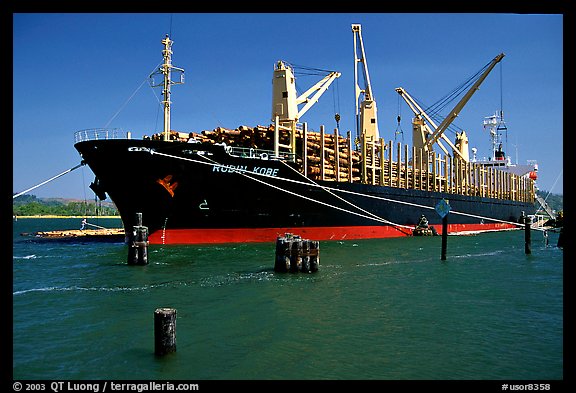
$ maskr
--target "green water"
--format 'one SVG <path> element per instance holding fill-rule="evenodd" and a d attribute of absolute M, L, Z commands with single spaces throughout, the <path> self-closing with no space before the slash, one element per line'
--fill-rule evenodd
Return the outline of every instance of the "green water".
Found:
<path fill-rule="evenodd" d="M 547 247 L 540 231 L 532 234 L 532 255 L 524 254 L 524 233 L 519 231 L 448 237 L 447 261 L 440 261 L 441 237 L 428 237 L 320 243 L 320 271 L 310 274 L 274 273 L 274 244 L 202 246 L 150 246 L 148 266 L 127 266 L 127 247 L 122 243 L 71 243 L 36 241 L 19 233 L 79 227 L 79 220 L 21 219 L 13 223 L 13 379 L 132 379 L 159 380 L 256 379 L 509 380 L 563 379 L 563 250 L 555 247 L 558 234 L 550 233 Z M 177 308 L 177 352 L 164 357 L 154 357 L 153 313 L 157 307 Z M 99 226 L 118 226 L 119 220 L 100 220 Z"/>

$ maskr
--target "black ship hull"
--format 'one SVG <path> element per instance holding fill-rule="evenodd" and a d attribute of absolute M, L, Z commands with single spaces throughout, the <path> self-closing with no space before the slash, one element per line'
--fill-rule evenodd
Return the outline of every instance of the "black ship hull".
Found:
<path fill-rule="evenodd" d="M 411 236 L 422 214 L 441 234 L 441 218 L 434 208 L 441 199 L 449 200 L 450 210 L 448 232 L 501 230 L 515 228 L 523 212 L 528 215 L 535 213 L 533 203 L 465 195 L 346 182 L 312 181 L 299 172 L 293 163 L 270 159 L 269 155 L 245 151 L 238 155 L 226 146 L 203 143 L 185 143 L 150 140 L 111 139 L 81 141 L 74 145 L 96 176 L 96 180 L 92 188 L 102 197 L 106 192 L 118 208 L 127 233 L 136 223 L 136 213 L 142 213 L 143 224 L 149 228 L 151 244 L 188 244 L 274 241 L 279 236 L 289 232 L 316 240 L 341 240 Z"/>

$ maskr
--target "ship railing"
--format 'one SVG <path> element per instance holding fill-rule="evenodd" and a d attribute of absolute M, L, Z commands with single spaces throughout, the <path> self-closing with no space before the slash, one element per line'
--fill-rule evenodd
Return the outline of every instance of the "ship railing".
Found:
<path fill-rule="evenodd" d="M 278 156 L 275 156 L 274 150 L 270 150 L 251 148 L 231 146 L 226 146 L 226 150 L 229 155 L 235 157 L 250 158 L 254 158 L 264 160 L 280 160 L 284 161 L 295 162 L 296 153 L 286 152 L 279 152 Z"/>
<path fill-rule="evenodd" d="M 118 128 L 93 128 L 91 129 L 87 129 L 76 131 L 74 134 L 75 143 L 86 141 L 97 140 L 120 139 L 131 139 L 131 133 Z"/>

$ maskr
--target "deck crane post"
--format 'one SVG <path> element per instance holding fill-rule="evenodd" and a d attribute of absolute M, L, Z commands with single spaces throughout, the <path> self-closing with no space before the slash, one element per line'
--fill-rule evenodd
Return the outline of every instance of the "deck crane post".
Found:
<path fill-rule="evenodd" d="M 472 96 L 479 88 L 479 87 L 488 75 L 496 65 L 505 56 L 504 53 L 499 53 L 490 63 L 486 69 L 472 86 L 452 110 L 449 114 L 436 129 L 432 135 L 428 139 L 426 143 L 428 149 L 440 138 L 448 127 L 454 120 Z"/>
<path fill-rule="evenodd" d="M 435 129 L 439 128 L 436 124 L 420 106 L 410 94 L 403 87 L 399 87 L 394 90 L 403 98 L 415 115 L 413 122 L 413 146 L 417 149 L 423 149 L 427 151 L 428 147 L 426 143 L 427 134 L 432 136 L 433 132 L 428 125 Z M 454 153 L 464 160 L 468 161 L 468 158 L 463 155 L 459 148 L 455 146 L 445 134 L 442 134 L 441 137 L 452 149 Z M 451 155 L 439 140 L 438 145 L 446 155 Z"/>
<path fill-rule="evenodd" d="M 379 135 L 377 117 L 377 106 L 372 91 L 361 31 L 361 24 L 352 24 L 352 29 L 354 41 L 354 67 L 356 122 L 356 134 L 360 133 L 367 137 L 371 137 L 373 141 L 379 139 Z M 362 90 L 358 83 L 358 67 L 359 63 L 363 63 L 364 87 Z M 360 95 L 364 94 L 363 101 L 359 103 Z M 360 52 L 360 58 L 358 52 Z"/>
<path fill-rule="evenodd" d="M 167 33 L 165 37 L 161 42 L 164 46 L 163 54 L 164 62 L 158 69 L 149 76 L 151 87 L 163 86 L 162 94 L 163 96 L 162 104 L 164 109 L 164 118 L 163 137 L 164 141 L 170 141 L 170 135 L 171 125 L 170 123 L 171 115 L 170 111 L 171 107 L 170 94 L 171 96 L 171 85 L 184 84 L 184 69 L 172 65 L 172 46 L 173 42 Z M 163 75 L 163 79 L 161 83 L 156 83 L 153 78 L 157 75 Z M 174 81 L 172 78 L 173 71 L 178 72 L 180 77 L 179 81 Z"/>
<path fill-rule="evenodd" d="M 275 143 L 275 152 L 278 152 L 279 147 L 287 148 L 294 154 L 296 150 L 295 137 L 296 139 L 296 125 L 300 119 L 320 98 L 336 78 L 340 77 L 341 73 L 335 71 L 331 71 L 322 79 L 299 96 L 297 96 L 294 73 L 292 67 L 284 61 L 280 60 L 275 65 L 272 82 L 273 86 L 272 99 L 272 121 L 279 125 L 275 129 L 275 133 L 278 134 L 280 129 L 284 129 L 290 131 L 290 145 L 286 145 Z M 306 104 L 301 108 L 297 107 L 302 104 Z M 315 94 L 310 98 L 311 94 Z"/>

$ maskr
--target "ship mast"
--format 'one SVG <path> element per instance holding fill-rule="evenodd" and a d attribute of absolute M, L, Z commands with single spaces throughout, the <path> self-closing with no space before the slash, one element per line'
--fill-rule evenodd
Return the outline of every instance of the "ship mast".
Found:
<path fill-rule="evenodd" d="M 151 81 L 151 86 L 154 87 L 162 86 L 163 88 L 162 92 L 163 98 L 162 104 L 164 109 L 164 125 L 163 129 L 164 141 L 170 141 L 170 109 L 171 103 L 170 99 L 171 89 L 171 85 L 180 84 L 184 84 L 184 69 L 173 66 L 171 56 L 173 52 L 171 49 L 173 42 L 168 35 L 160 42 L 164 45 L 163 54 L 164 62 L 155 72 L 150 75 Z M 163 80 L 161 83 L 155 84 L 153 80 L 153 76 L 163 74 Z M 175 71 L 179 73 L 180 77 L 179 81 L 176 82 L 172 80 L 172 72 Z"/>

